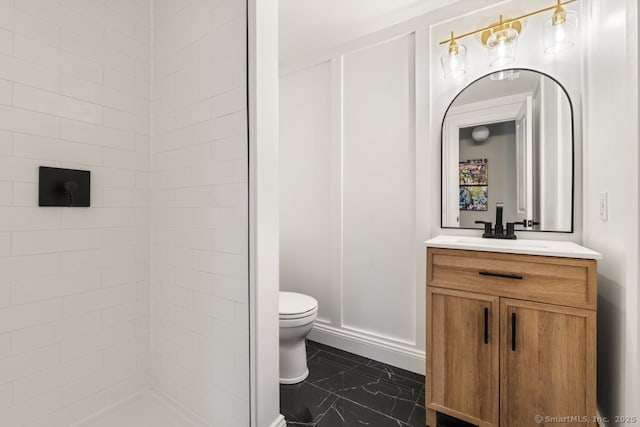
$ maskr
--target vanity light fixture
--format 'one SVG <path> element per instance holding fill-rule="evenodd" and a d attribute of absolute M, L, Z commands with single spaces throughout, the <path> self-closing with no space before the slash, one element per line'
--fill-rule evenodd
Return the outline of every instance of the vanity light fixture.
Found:
<path fill-rule="evenodd" d="M 561 0 L 558 1 L 553 14 L 545 23 L 543 27 L 543 40 L 545 53 L 557 53 L 565 50 L 573 46 L 575 37 L 577 31 L 578 19 L 577 14 L 573 11 L 563 9 Z"/>
<path fill-rule="evenodd" d="M 458 44 L 455 39 L 453 31 L 451 33 L 451 37 L 448 48 L 442 51 L 440 58 L 445 78 L 456 78 L 462 76 L 466 71 L 466 59 L 467 51 L 466 46 Z"/>
<path fill-rule="evenodd" d="M 521 23 L 517 20 L 511 20 L 505 24 L 501 14 L 499 22 L 489 29 L 482 32 L 481 39 L 484 46 L 488 49 L 490 63 L 489 64 L 491 68 L 501 69 L 514 62 L 516 58 L 515 55 L 517 44 L 517 40 L 521 30 Z"/>
<path fill-rule="evenodd" d="M 557 0 L 556 4 L 514 18 L 504 19 L 502 15 L 497 23 L 456 36 L 451 31 L 451 38 L 438 43 L 441 45 L 448 44 L 441 54 L 441 62 L 445 77 L 457 77 L 465 73 L 466 61 L 466 47 L 458 44 L 458 40 L 481 32 L 481 41 L 488 50 L 490 67 L 499 70 L 515 61 L 515 55 L 517 44 L 517 40 L 522 30 L 521 20 L 544 12 L 553 11 L 553 14 L 543 27 L 544 53 L 555 53 L 573 46 L 577 27 L 577 16 L 575 12 L 566 10 L 562 7 L 577 0 Z M 497 72 L 495 80 L 510 77 Z"/>

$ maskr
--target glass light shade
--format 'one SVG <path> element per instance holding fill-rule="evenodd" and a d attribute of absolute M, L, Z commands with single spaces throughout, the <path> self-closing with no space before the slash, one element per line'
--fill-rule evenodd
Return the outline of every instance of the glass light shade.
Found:
<path fill-rule="evenodd" d="M 487 40 L 486 45 L 488 49 L 490 62 L 490 67 L 495 68 L 502 68 L 514 62 L 516 58 L 515 54 L 517 45 L 518 32 L 512 28 L 503 28 L 493 33 Z"/>
<path fill-rule="evenodd" d="M 454 42 L 442 51 L 440 59 L 445 78 L 456 78 L 465 74 L 466 70 L 466 64 L 467 50 L 465 46 Z"/>
<path fill-rule="evenodd" d="M 578 21 L 577 14 L 573 11 L 567 11 L 561 9 L 556 11 L 543 25 L 543 38 L 544 52 L 552 54 L 568 49 L 574 45 L 577 31 Z"/>
<path fill-rule="evenodd" d="M 514 71 L 510 69 L 506 70 L 501 70 L 490 74 L 490 79 L 496 81 L 508 79 L 512 79 L 515 75 Z"/>

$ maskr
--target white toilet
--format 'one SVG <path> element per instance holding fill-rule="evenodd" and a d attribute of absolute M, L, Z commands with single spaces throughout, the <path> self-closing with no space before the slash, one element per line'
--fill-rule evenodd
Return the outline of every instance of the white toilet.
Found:
<path fill-rule="evenodd" d="M 279 352 L 280 384 L 294 384 L 303 381 L 309 374 L 307 366 L 305 339 L 312 328 L 317 317 L 318 307 L 317 300 L 304 294 L 280 291 L 279 296 Z"/>

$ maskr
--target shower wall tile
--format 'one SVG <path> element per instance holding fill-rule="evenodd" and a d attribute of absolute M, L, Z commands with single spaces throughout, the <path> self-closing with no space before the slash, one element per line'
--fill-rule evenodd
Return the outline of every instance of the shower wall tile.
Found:
<path fill-rule="evenodd" d="M 0 0 L 0 409 L 0 426 L 66 426 L 116 402 L 117 391 L 128 394 L 150 387 L 151 357 L 151 221 L 150 217 L 151 189 L 151 2 L 70 0 Z M 91 208 L 38 208 L 38 165 L 91 170 Z"/>
<path fill-rule="evenodd" d="M 13 47 L 14 33 L 3 29 L 0 32 L 0 54 L 7 55 L 13 55 Z"/>
<path fill-rule="evenodd" d="M 0 387 L 0 409 L 3 409 L 8 407 L 12 405 L 12 398 L 13 392 L 11 383 L 8 383 L 1 386 Z"/>
<path fill-rule="evenodd" d="M 60 32 L 61 30 L 59 26 L 46 21 L 36 16 L 22 11 L 9 5 L 2 5 L 0 8 L 0 27 L 15 34 L 23 35 L 46 45 L 55 46 L 60 46 Z"/>
<path fill-rule="evenodd" d="M 14 134 L 14 145 L 13 156 L 21 158 L 34 159 L 58 162 L 70 162 L 89 165 L 101 166 L 103 162 L 103 149 L 98 146 L 66 141 L 61 139 L 44 137 L 25 134 Z"/>
<path fill-rule="evenodd" d="M 100 289 L 93 292 L 88 292 L 72 295 L 68 295 L 63 298 L 64 302 L 63 309 L 63 316 L 67 317 L 96 310 L 102 310 L 134 301 L 137 297 L 137 292 L 134 284 Z"/>
<path fill-rule="evenodd" d="M 27 327 L 60 319 L 61 317 L 61 299 L 57 298 L 31 304 L 11 306 L 4 308 L 0 310 L 0 333 L 17 331 Z"/>
<path fill-rule="evenodd" d="M 93 104 L 34 88 L 18 84 L 14 84 L 13 105 L 19 108 L 72 119 L 97 124 L 101 124 L 103 120 L 103 107 L 98 105 Z"/>
<path fill-rule="evenodd" d="M 12 255 L 26 255 L 42 253 L 50 253 L 88 249 L 100 247 L 101 235 L 99 230 L 70 229 L 72 230 L 50 230 L 32 231 L 12 232 Z"/>
<path fill-rule="evenodd" d="M 42 393 L 37 396 L 22 403 L 15 404 L 4 410 L 3 411 L 3 422 L 8 426 L 23 426 L 40 418 L 48 417 L 62 409 L 62 393 L 60 389 L 56 389 L 51 391 Z"/>
<path fill-rule="evenodd" d="M 136 359 L 129 359 L 111 366 L 107 366 L 102 369 L 79 380 L 71 382 L 63 386 L 63 402 L 64 406 L 99 392 L 107 387 L 115 385 L 136 375 L 137 369 Z"/>
<path fill-rule="evenodd" d="M 22 329 L 14 332 L 9 336 L 11 345 L 10 349 L 14 355 L 19 354 L 45 346 L 70 339 L 81 335 L 94 334 L 102 329 L 102 320 L 100 311 L 91 312 L 79 315 Z"/>
<path fill-rule="evenodd" d="M 7 357 L 11 354 L 11 334 L 7 333 L 0 335 L 0 359 Z"/>
<path fill-rule="evenodd" d="M 177 401 L 212 425 L 248 426 L 249 401 L 248 320 L 248 187 L 247 178 L 248 146 L 246 123 L 239 123 L 239 116 L 246 118 L 246 22 L 244 1 L 222 0 L 187 2 L 154 2 L 154 30 L 152 179 L 153 279 L 153 321 L 154 339 L 152 380 L 154 387 Z"/>
<path fill-rule="evenodd" d="M 24 378 L 15 381 L 13 387 L 13 400 L 17 403 L 23 402 L 37 396 L 43 392 L 57 389 L 66 383 L 71 382 L 98 371 L 102 368 L 102 358 L 100 353 L 95 353 L 78 359 L 71 362 L 64 363 L 53 368 L 46 369 Z"/>
<path fill-rule="evenodd" d="M 68 52 L 103 64 L 107 68 L 115 69 L 129 74 L 134 75 L 135 71 L 135 59 L 113 49 L 104 46 L 101 40 L 93 40 L 82 36 L 63 28 L 61 35 L 61 48 Z"/>
<path fill-rule="evenodd" d="M 49 68 L 56 69 L 68 75 L 75 76 L 83 80 L 99 83 L 103 80 L 103 67 L 99 64 L 81 57 L 76 56 L 56 47 L 48 46 L 18 35 L 14 37 L 14 54 L 17 58 Z"/>
<path fill-rule="evenodd" d="M 7 80 L 37 87 L 49 90 L 58 90 L 60 86 L 60 72 L 25 61 L 21 60 L 9 55 L 0 55 L 0 77 Z"/>
<path fill-rule="evenodd" d="M 100 270 L 90 270 L 76 273 L 72 273 L 48 276 L 22 281 L 17 281 L 13 283 L 11 291 L 11 296 L 13 304 L 25 304 L 73 294 L 79 294 L 98 289 L 101 287 L 102 282 Z"/>
<path fill-rule="evenodd" d="M 40 418 L 23 425 L 26 427 L 40 427 L 44 425 L 51 427 L 67 427 L 76 423 L 90 416 L 104 407 L 109 405 L 104 405 L 102 399 L 101 394 L 97 393 L 87 398 L 78 401 L 70 405 L 64 407 L 52 413 L 50 413 Z"/>
<path fill-rule="evenodd" d="M 9 256 L 11 251 L 11 234 L 9 233 L 0 233 L 0 257 Z M 0 186 L 0 193 L 2 191 Z"/>
<path fill-rule="evenodd" d="M 6 80 L 0 80 L 0 104 L 8 105 L 12 105 L 13 93 L 13 87 L 11 82 Z"/>
<path fill-rule="evenodd" d="M 57 4 L 47 0 L 14 0 L 15 6 L 17 10 L 26 12 L 32 16 L 38 17 L 46 21 L 54 24 L 60 28 L 64 28 L 89 38 L 95 39 L 99 40 L 102 36 L 103 27 L 93 18 L 76 12 L 68 8 L 60 8 Z"/>
<path fill-rule="evenodd" d="M 37 349 L 18 356 L 14 356 L 6 358 L 0 361 L 0 383 L 4 383 L 28 376 L 41 370 L 57 365 L 60 360 L 60 344 L 55 344 L 49 346 Z"/>
<path fill-rule="evenodd" d="M 64 74 L 61 77 L 61 92 L 65 95 L 111 108 L 129 112 L 135 112 L 136 98 L 132 95 L 127 94 L 99 83 L 95 83 L 72 76 Z M 105 70 L 105 80 L 107 73 L 108 67 Z"/>

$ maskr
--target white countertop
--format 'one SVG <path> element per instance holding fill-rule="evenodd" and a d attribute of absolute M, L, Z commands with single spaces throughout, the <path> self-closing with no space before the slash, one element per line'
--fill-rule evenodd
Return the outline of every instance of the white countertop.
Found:
<path fill-rule="evenodd" d="M 564 241 L 532 240 L 519 239 L 515 240 L 501 239 L 485 239 L 480 237 L 466 236 L 440 235 L 425 242 L 425 247 L 469 250 L 521 254 L 574 258 L 593 259 L 603 259 L 601 254 L 572 242 Z"/>

